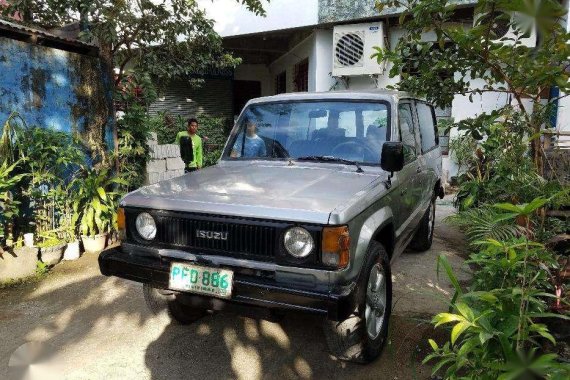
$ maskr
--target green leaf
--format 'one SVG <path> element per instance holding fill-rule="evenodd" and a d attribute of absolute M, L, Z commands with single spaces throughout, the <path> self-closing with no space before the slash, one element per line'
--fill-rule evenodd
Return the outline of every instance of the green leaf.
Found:
<path fill-rule="evenodd" d="M 449 323 L 452 322 L 461 322 L 465 321 L 465 318 L 461 316 L 456 314 L 446 313 L 441 313 L 436 315 L 433 319 L 433 323 L 435 323 L 435 327 L 437 327 L 443 324 Z"/>
<path fill-rule="evenodd" d="M 521 208 L 517 206 L 510 203 L 499 203 L 492 206 L 495 207 L 495 208 L 507 211 L 510 211 L 517 215 L 519 215 L 523 212 L 523 208 Z"/>
<path fill-rule="evenodd" d="M 98 187 L 97 190 L 98 193 L 102 200 L 103 199 L 105 202 L 107 199 L 107 195 L 105 191 L 102 187 Z"/>
<path fill-rule="evenodd" d="M 439 347 L 436 342 L 432 339 L 429 339 L 428 342 L 434 351 L 436 351 L 440 348 Z"/>
<path fill-rule="evenodd" d="M 469 321 L 473 321 L 475 319 L 473 311 L 465 303 L 457 302 L 455 306 L 461 314 L 462 315 Z"/>
<path fill-rule="evenodd" d="M 456 277 L 453 272 L 453 270 L 447 259 L 447 257 L 441 254 L 438 258 L 438 269 L 440 263 L 444 268 L 450 281 L 454 287 L 457 294 L 462 295 L 463 295 L 463 292 L 459 283 Z"/>
<path fill-rule="evenodd" d="M 453 345 L 454 345 L 457 340 L 463 332 L 473 325 L 472 324 L 468 322 L 460 322 L 455 325 L 452 330 L 451 335 L 451 341 Z"/>

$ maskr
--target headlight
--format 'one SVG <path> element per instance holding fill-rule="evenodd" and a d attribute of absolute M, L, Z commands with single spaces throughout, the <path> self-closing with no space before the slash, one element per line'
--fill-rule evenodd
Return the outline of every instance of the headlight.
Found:
<path fill-rule="evenodd" d="M 137 216 L 136 221 L 136 227 L 137 231 L 141 237 L 147 240 L 152 240 L 156 235 L 156 224 L 153 217 L 147 213 L 142 213 Z"/>
<path fill-rule="evenodd" d="M 305 229 L 300 227 L 293 227 L 288 230 L 285 234 L 284 239 L 284 245 L 287 251 L 293 256 L 299 258 L 303 258 L 309 255 L 312 251 L 314 247 L 314 241 L 312 237 L 309 232 Z"/>

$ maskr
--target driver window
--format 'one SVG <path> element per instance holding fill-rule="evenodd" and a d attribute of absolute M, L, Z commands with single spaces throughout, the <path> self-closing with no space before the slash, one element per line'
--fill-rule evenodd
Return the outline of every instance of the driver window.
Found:
<path fill-rule="evenodd" d="M 407 103 L 399 105 L 398 109 L 399 127 L 401 141 L 404 147 L 404 156 L 406 164 L 415 160 L 417 155 L 416 150 L 416 142 L 415 138 L 413 118 L 412 113 L 411 104 Z"/>

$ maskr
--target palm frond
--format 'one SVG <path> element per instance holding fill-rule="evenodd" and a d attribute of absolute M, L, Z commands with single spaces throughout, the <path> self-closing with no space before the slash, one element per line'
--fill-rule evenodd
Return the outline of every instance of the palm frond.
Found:
<path fill-rule="evenodd" d="M 450 216 L 445 219 L 445 222 L 458 227 L 465 232 L 467 238 L 471 243 L 477 241 L 489 239 L 502 240 L 509 240 L 513 238 L 521 236 L 525 234 L 525 228 L 516 225 L 514 220 L 510 220 L 503 217 L 504 213 L 498 211 L 490 207 L 484 206 L 484 207 L 462 211 Z"/>

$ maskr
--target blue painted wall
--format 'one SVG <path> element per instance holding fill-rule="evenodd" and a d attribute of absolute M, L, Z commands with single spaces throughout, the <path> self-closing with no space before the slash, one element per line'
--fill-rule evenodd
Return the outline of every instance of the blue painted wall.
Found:
<path fill-rule="evenodd" d="M 78 132 L 83 135 L 91 135 L 100 140 L 104 140 L 109 131 L 111 91 L 110 81 L 104 76 L 100 59 L 52 48 L 44 47 L 6 38 L 0 36 L 0 129 L 11 112 L 16 111 L 24 118 L 28 125 L 68 132 Z"/>

